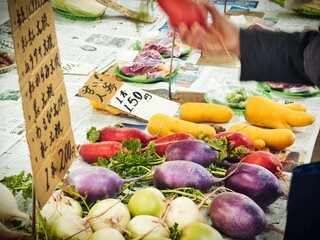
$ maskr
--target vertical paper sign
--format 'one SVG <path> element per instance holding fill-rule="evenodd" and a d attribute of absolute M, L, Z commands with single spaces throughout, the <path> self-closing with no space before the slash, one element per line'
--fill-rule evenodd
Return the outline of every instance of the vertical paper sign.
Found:
<path fill-rule="evenodd" d="M 30 0 L 16 1 L 18 0 L 8 0 L 8 5 L 14 45 L 21 94 L 26 128 L 26 135 L 29 147 L 34 182 L 37 200 L 41 208 L 45 204 L 61 180 L 65 175 L 72 162 L 76 157 L 77 151 L 71 126 L 69 107 L 63 77 L 56 34 L 51 1 L 47 0 L 38 1 Z"/>

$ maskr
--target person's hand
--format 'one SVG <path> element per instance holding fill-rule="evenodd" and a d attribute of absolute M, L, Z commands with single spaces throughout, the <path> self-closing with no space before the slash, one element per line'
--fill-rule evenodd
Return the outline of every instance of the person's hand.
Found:
<path fill-rule="evenodd" d="M 180 38 L 187 44 L 194 48 L 202 50 L 211 53 L 233 52 L 240 56 L 240 31 L 238 27 L 232 23 L 224 16 L 219 13 L 214 6 L 211 6 L 201 1 L 200 5 L 204 8 L 211 14 L 212 18 L 212 23 L 206 26 L 201 26 L 196 21 L 189 29 L 186 24 L 179 24 L 178 29 Z"/>

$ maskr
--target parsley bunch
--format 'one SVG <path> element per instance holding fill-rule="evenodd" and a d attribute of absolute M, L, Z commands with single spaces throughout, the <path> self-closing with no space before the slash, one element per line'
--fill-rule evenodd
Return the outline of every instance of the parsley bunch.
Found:
<path fill-rule="evenodd" d="M 9 189 L 11 190 L 14 196 L 19 192 L 21 191 L 22 196 L 26 199 L 32 199 L 32 190 L 33 188 L 32 177 L 31 173 L 26 173 L 25 171 L 21 171 L 18 175 L 14 175 L 5 177 L 1 180 L 0 181 L 3 184 Z"/>
<path fill-rule="evenodd" d="M 97 163 L 93 164 L 95 165 L 105 167 L 117 173 L 120 177 L 124 178 L 131 178 L 141 176 L 146 174 L 152 170 L 154 166 L 164 163 L 165 159 L 159 156 L 156 152 L 153 144 L 149 144 L 147 148 L 142 149 L 142 145 L 140 140 L 131 139 L 129 140 L 123 140 L 122 145 L 127 151 L 119 151 L 118 154 L 108 159 L 103 158 L 99 158 Z M 149 177 L 143 179 L 146 181 L 146 179 L 151 180 L 153 176 L 150 173 Z"/>

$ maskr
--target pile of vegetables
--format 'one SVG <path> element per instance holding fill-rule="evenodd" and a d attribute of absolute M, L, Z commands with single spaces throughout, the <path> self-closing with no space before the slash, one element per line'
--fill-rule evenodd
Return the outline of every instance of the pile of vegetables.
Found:
<path fill-rule="evenodd" d="M 58 189 L 38 214 L 39 234 L 46 239 L 56 238 L 61 239 L 99 239 L 110 231 L 117 239 L 145 239 L 160 238 L 177 240 L 182 239 L 188 239 L 188 236 L 209 237 L 213 239 L 223 239 L 223 235 L 240 238 L 253 237 L 265 231 L 273 230 L 280 231 L 267 222 L 264 215 L 264 209 L 281 197 L 285 197 L 285 193 L 281 189 L 276 175 L 264 167 L 242 162 L 243 157 L 258 152 L 253 146 L 249 138 L 240 133 L 226 132 L 217 137 L 205 135 L 193 136 L 187 133 L 179 133 L 163 136 L 150 135 L 142 130 L 124 127 L 120 128 L 108 126 L 99 130 L 94 127 L 87 132 L 87 139 L 92 142 L 83 145 L 92 144 L 93 148 L 84 148 L 79 153 L 83 160 L 87 161 L 88 165 L 69 172 Z M 233 212 L 219 218 L 212 213 L 217 212 L 214 200 L 227 192 L 236 196 L 241 199 L 250 199 L 251 208 L 258 212 L 261 216 L 248 216 L 248 221 L 256 226 L 254 230 L 240 223 L 234 223 L 235 219 L 241 218 L 246 210 L 242 205 L 250 203 L 239 203 Z M 117 149 L 116 154 L 108 154 L 108 148 L 102 149 L 95 144 L 109 143 L 120 143 L 121 147 L 117 145 L 108 145 L 113 150 Z M 87 155 L 82 151 L 94 151 L 97 157 L 97 161 L 86 160 Z M 235 197 L 225 198 L 224 203 L 232 204 Z M 228 157 L 230 153 L 242 153 L 237 157 Z M 228 165 L 217 165 L 224 160 L 228 161 Z M 208 213 L 210 217 L 211 224 L 205 220 Z M 242 225 L 238 228 L 229 227 L 235 224 Z M 223 184 L 229 188 L 218 187 Z M 236 214 L 231 219 L 230 214 Z M 257 184 L 261 188 L 254 188 Z"/>
<path fill-rule="evenodd" d="M 273 153 L 262 150 L 256 146 L 267 146 L 276 149 L 284 149 L 294 142 L 294 135 L 291 129 L 265 129 L 252 125 L 234 125 L 227 131 L 217 133 L 215 128 L 205 123 L 213 121 L 212 117 L 198 115 L 196 110 L 192 121 L 171 117 L 161 114 L 155 114 L 148 123 L 146 131 L 130 127 L 106 126 L 99 130 L 93 127 L 86 134 L 88 142 L 79 146 L 80 159 L 88 164 L 69 172 L 47 203 L 38 213 L 38 233 L 42 239 L 101 239 L 107 234 L 112 234 L 113 239 L 162 239 L 183 240 L 195 235 L 194 239 L 221 239 L 226 236 L 242 239 L 252 238 L 266 231 L 283 232 L 266 221 L 265 211 L 280 198 L 287 199 L 287 189 L 282 189 L 280 182 L 285 177 L 281 161 Z M 189 112 L 196 108 L 212 108 L 220 110 L 214 105 L 186 105 L 181 115 L 192 116 Z M 227 123 L 231 114 L 225 109 L 220 112 L 229 113 L 224 119 Z M 288 136 L 288 142 L 283 141 L 284 136 Z M 301 106 L 291 105 L 293 109 Z M 272 131 L 277 131 L 276 135 L 272 135 Z M 16 207 L 16 217 L 19 212 Z"/>

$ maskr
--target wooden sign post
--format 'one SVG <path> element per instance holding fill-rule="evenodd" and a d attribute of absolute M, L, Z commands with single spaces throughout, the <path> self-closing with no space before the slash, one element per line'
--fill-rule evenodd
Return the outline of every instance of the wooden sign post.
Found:
<path fill-rule="evenodd" d="M 65 175 L 70 165 L 76 157 L 77 149 L 75 143 L 70 121 L 70 115 L 68 101 L 64 84 L 59 52 L 55 28 L 54 17 L 50 0 L 35 1 L 33 0 L 8 0 L 8 5 L 18 73 L 19 77 L 20 90 L 24 113 L 26 131 L 26 135 L 29 147 L 36 197 L 40 208 L 44 205 Z"/>

